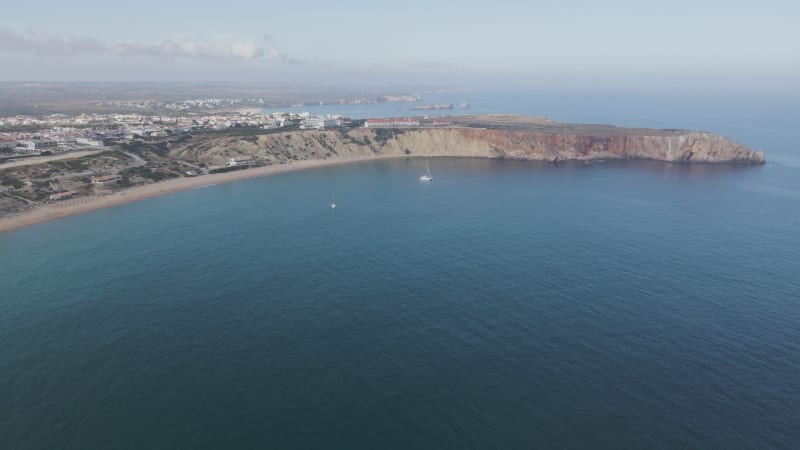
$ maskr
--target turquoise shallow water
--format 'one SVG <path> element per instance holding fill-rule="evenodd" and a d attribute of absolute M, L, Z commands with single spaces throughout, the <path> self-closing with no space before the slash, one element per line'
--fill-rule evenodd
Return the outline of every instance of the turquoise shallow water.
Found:
<path fill-rule="evenodd" d="M 188 191 L 39 225 L 0 236 L 0 448 L 793 448 L 798 440 L 800 352 L 800 244 L 800 180 L 788 145 L 778 162 L 756 167 L 687 166 L 645 162 L 549 165 L 526 162 L 455 159 L 431 159 L 434 183 L 418 183 L 425 160 L 409 159 L 316 169 Z M 333 212 L 327 204 L 334 189 L 339 207 Z"/>

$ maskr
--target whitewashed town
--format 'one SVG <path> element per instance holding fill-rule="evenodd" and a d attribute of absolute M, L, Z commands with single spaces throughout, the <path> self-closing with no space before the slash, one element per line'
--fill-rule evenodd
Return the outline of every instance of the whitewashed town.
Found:
<path fill-rule="evenodd" d="M 158 138 L 199 130 L 223 130 L 233 128 L 277 129 L 291 126 L 297 129 L 327 129 L 353 125 L 368 128 L 410 128 L 448 125 L 449 121 L 438 118 L 421 117 L 377 118 L 355 121 L 341 115 L 312 115 L 308 112 L 292 113 L 279 112 L 266 114 L 246 110 L 238 112 L 210 114 L 164 115 L 122 114 L 82 114 L 73 116 L 61 114 L 56 114 L 38 117 L 23 115 L 0 117 L 0 150 L 7 155 L 31 156 L 43 153 L 48 154 L 85 147 L 97 147 L 125 142 L 140 138 Z"/>
<path fill-rule="evenodd" d="M 201 115 L 197 114 L 175 116 L 131 114 L 83 114 L 75 116 L 56 114 L 42 117 L 28 116 L 16 116 L 0 118 L 0 130 L 14 130 L 12 131 L 0 131 L 0 148 L 9 149 L 15 153 L 22 154 L 63 151 L 86 146 L 101 146 L 105 143 L 118 143 L 145 137 L 160 137 L 197 130 L 221 130 L 237 127 L 251 127 L 265 129 L 279 128 L 295 124 L 302 128 L 328 128 L 343 125 L 344 119 L 340 116 L 312 116 L 308 113 L 287 113 L 259 114 L 246 111 L 242 112 Z"/>

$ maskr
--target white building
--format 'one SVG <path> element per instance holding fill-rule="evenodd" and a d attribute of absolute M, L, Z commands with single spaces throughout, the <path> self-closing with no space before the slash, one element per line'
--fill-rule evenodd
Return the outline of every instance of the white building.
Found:
<path fill-rule="evenodd" d="M 420 126 L 420 119 L 415 117 L 406 117 L 404 118 L 389 118 L 367 119 L 364 124 L 364 128 L 412 128 Z"/>
<path fill-rule="evenodd" d="M 336 127 L 338 123 L 337 119 L 332 117 L 326 117 L 318 116 L 305 119 L 302 123 L 302 126 L 307 129 L 323 129 L 327 128 Z"/>
<path fill-rule="evenodd" d="M 50 148 L 54 148 L 58 146 L 58 142 L 54 140 L 36 140 L 34 141 L 33 141 L 35 150 L 38 150 Z"/>
<path fill-rule="evenodd" d="M 256 160 L 252 158 L 244 157 L 237 157 L 233 158 L 230 158 L 226 164 L 227 167 L 249 166 L 256 165 Z"/>
<path fill-rule="evenodd" d="M 89 138 L 77 138 L 76 141 L 77 144 L 95 146 L 101 146 L 103 142 L 87 139 Z"/>
<path fill-rule="evenodd" d="M 103 186 L 116 183 L 122 181 L 122 177 L 117 174 L 107 174 L 109 175 L 92 176 L 91 179 L 92 184 Z"/>
<path fill-rule="evenodd" d="M 32 152 L 36 151 L 36 145 L 34 141 L 20 141 L 16 143 L 16 145 L 15 150 L 19 152 Z"/>

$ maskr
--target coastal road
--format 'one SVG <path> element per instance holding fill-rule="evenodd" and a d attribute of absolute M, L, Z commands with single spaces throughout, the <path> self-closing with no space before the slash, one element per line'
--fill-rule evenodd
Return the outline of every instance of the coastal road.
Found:
<path fill-rule="evenodd" d="M 4 169 L 45 163 L 53 161 L 78 158 L 97 154 L 107 150 L 105 149 L 94 149 L 90 150 L 84 150 L 53 155 L 34 157 L 26 158 L 22 160 L 4 163 L 0 164 L 0 170 Z"/>
<path fill-rule="evenodd" d="M 138 155 L 124 151 L 120 151 L 123 153 L 136 161 L 135 163 L 128 166 L 126 168 L 138 167 L 146 164 L 146 161 Z"/>

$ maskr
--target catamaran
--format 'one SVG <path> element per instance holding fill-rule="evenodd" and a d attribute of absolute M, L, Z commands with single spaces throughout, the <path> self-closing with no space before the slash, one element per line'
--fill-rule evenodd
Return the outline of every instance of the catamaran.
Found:
<path fill-rule="evenodd" d="M 432 175 L 429 166 L 428 162 L 426 160 L 426 173 L 419 177 L 419 180 L 425 182 L 429 182 L 433 180 Z"/>

